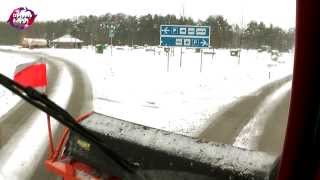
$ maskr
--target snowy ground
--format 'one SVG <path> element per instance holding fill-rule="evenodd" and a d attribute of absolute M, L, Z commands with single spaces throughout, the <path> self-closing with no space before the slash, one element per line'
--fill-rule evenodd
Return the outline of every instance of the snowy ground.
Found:
<path fill-rule="evenodd" d="M 46 127 L 47 123 L 45 120 L 47 116 L 39 111 L 38 111 L 32 114 L 30 119 L 21 119 L 25 121 L 22 123 L 18 121 L 20 125 L 10 137 L 7 143 L 0 145 L 0 179 L 11 179 L 15 180 L 22 179 L 30 179 L 38 166 L 44 159 L 40 159 L 46 155 L 46 149 L 48 138 L 48 132 Z M 60 62 L 57 62 L 59 70 L 56 85 L 53 92 L 49 94 L 49 98 L 54 101 L 62 107 L 66 108 L 69 102 L 69 98 L 72 92 L 72 88 L 73 84 L 70 71 L 65 65 Z M 36 59 L 27 59 L 23 56 L 9 53 L 1 53 L 0 56 L 3 60 L 1 66 L 6 68 L 1 68 L 1 72 L 10 77 L 12 77 L 17 64 L 33 61 Z M 4 101 L 0 101 L 1 106 L 1 111 L 5 113 L 9 110 L 21 99 L 1 87 L 1 91 L 5 97 Z M 53 134 L 57 132 L 59 123 L 55 121 L 51 122 Z M 13 106 L 5 106 L 2 104 L 9 104 Z M 0 134 L 2 130 L 1 128 L 9 128 L 7 127 L 0 127 Z"/>
<path fill-rule="evenodd" d="M 196 136 L 206 127 L 208 118 L 228 104 L 270 82 L 292 73 L 293 57 L 292 53 L 283 53 L 277 62 L 271 60 L 270 53 L 258 53 L 254 50 L 242 50 L 239 66 L 238 58 L 230 56 L 229 50 L 221 49 L 215 50 L 216 55 L 203 54 L 203 68 L 200 74 L 200 53 L 196 53 L 192 50 L 184 49 L 182 59 L 182 68 L 180 68 L 180 48 L 176 48 L 174 56 L 170 56 L 169 72 L 167 72 L 167 55 L 160 49 L 156 49 L 156 53 L 152 52 L 147 52 L 143 49 L 132 50 L 126 47 L 122 48 L 113 47 L 113 56 L 108 48 L 104 54 L 96 54 L 92 48 L 85 48 L 80 50 L 58 49 L 24 50 L 28 51 L 38 51 L 61 57 L 76 63 L 88 74 L 93 86 L 95 110 L 104 114 L 145 125 L 191 136 Z"/>
<path fill-rule="evenodd" d="M 11 78 L 13 78 L 14 72 L 17 65 L 33 61 L 33 59 L 27 58 L 16 54 L 6 53 L 0 52 L 0 73 L 1 73 Z M 8 90 L 6 89 L 2 86 L 0 86 L 0 117 L 2 116 L 18 103 L 20 100 L 20 98 L 16 96 Z"/>

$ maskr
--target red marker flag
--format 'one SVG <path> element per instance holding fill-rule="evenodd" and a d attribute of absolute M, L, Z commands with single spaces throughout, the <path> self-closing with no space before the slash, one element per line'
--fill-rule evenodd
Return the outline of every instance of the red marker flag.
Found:
<path fill-rule="evenodd" d="M 37 63 L 32 63 L 22 64 L 17 66 L 16 69 L 14 76 L 14 80 L 18 83 L 25 87 L 32 87 L 40 90 L 44 90 L 46 87 L 48 83 L 47 78 L 46 64 L 41 62 Z"/>

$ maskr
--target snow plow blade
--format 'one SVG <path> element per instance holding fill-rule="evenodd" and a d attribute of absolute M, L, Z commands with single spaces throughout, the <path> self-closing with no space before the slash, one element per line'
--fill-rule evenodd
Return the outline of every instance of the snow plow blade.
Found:
<path fill-rule="evenodd" d="M 228 145 L 211 142 L 203 142 L 202 140 L 181 135 L 136 124 L 96 113 L 94 113 L 80 123 L 101 138 L 108 147 L 125 159 L 139 167 L 139 177 L 128 174 L 120 169 L 116 169 L 103 155 L 99 149 L 86 141 L 74 132 L 71 131 L 64 155 L 81 162 L 88 164 L 100 172 L 111 172 L 116 176 L 122 177 L 125 179 L 170 180 L 216 180 L 220 179 L 255 180 L 265 180 L 269 179 L 270 174 L 273 169 L 276 157 L 261 152 L 245 150 Z"/>

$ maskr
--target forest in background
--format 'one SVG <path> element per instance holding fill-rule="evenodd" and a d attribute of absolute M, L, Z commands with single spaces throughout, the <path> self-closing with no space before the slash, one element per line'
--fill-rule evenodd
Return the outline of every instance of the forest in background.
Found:
<path fill-rule="evenodd" d="M 257 49 L 263 45 L 267 45 L 274 49 L 281 51 L 286 51 L 292 48 L 294 44 L 294 29 L 285 30 L 272 24 L 267 25 L 262 22 L 251 21 L 247 24 L 229 24 L 227 20 L 222 15 L 210 16 L 204 21 L 195 21 L 189 17 L 185 18 L 172 15 L 161 16 L 157 15 L 132 16 L 120 13 L 116 14 L 108 14 L 100 16 L 81 16 L 69 19 L 64 19 L 56 21 L 36 22 L 29 28 L 23 31 L 15 29 L 5 22 L 0 22 L 0 44 L 7 45 L 19 44 L 23 37 L 32 38 L 44 38 L 49 41 L 66 34 L 69 34 L 82 40 L 87 44 L 91 44 L 110 43 L 110 38 L 108 37 L 109 31 L 113 28 L 115 32 L 113 39 L 114 45 L 159 45 L 159 29 L 160 25 L 165 24 L 194 25 L 206 25 L 211 26 L 211 45 L 215 48 L 234 48 Z"/>

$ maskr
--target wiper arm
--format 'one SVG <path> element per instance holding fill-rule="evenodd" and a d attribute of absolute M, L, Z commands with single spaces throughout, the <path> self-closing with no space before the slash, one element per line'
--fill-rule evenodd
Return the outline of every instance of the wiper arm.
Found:
<path fill-rule="evenodd" d="M 102 142 L 99 137 L 98 137 L 76 122 L 72 116 L 67 112 L 59 106 L 49 99 L 48 99 L 46 95 L 42 94 L 30 87 L 24 87 L 0 73 L 0 84 L 1 84 L 8 89 L 25 100 L 26 101 L 34 106 L 47 113 L 61 123 L 67 127 L 71 130 L 77 133 L 83 137 L 97 146 L 107 156 L 120 166 L 124 170 L 130 173 L 136 173 L 137 167 L 128 161 L 122 158 L 116 153 L 111 150 L 106 146 Z"/>

